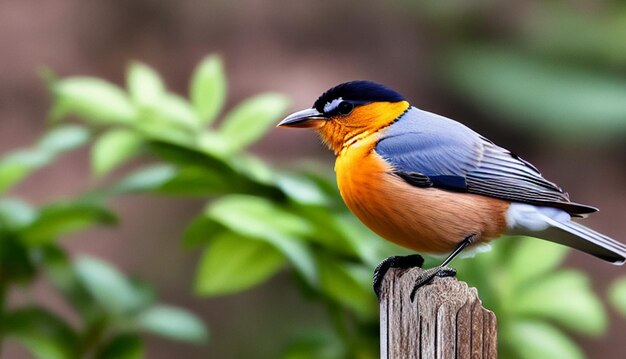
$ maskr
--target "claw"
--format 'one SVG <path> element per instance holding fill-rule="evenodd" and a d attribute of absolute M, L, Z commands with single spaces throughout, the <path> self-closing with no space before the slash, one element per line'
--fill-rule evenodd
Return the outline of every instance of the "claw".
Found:
<path fill-rule="evenodd" d="M 417 277 L 413 290 L 411 291 L 410 298 L 412 302 L 418 289 L 425 285 L 429 284 L 435 277 L 453 277 L 457 274 L 456 269 L 449 267 L 438 266 L 424 271 Z"/>
<path fill-rule="evenodd" d="M 394 256 L 387 258 L 379 264 L 376 268 L 374 272 L 373 279 L 373 287 L 377 297 L 380 301 L 380 294 L 382 282 L 388 270 L 392 268 L 400 268 L 405 269 L 410 268 L 417 267 L 421 268 L 424 262 L 424 258 L 417 254 L 412 255 L 404 256 Z"/>

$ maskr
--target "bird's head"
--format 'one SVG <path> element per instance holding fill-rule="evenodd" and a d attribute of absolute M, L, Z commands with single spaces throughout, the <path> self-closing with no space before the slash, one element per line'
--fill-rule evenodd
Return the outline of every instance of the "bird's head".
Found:
<path fill-rule="evenodd" d="M 344 145 L 357 136 L 367 135 L 391 124 L 403 113 L 409 108 L 408 102 L 397 92 L 383 85 L 368 81 L 351 81 L 336 86 L 323 93 L 310 108 L 293 113 L 281 121 L 277 126 L 284 127 L 314 128 L 333 151 L 337 154 Z"/>

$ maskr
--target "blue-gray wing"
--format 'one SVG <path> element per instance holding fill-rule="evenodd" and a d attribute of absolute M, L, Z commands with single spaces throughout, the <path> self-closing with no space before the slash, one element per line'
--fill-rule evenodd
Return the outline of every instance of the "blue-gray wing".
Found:
<path fill-rule="evenodd" d="M 393 166 L 395 174 L 403 178 L 412 185 L 473 193 L 506 200 L 561 208 L 574 215 L 579 215 L 594 212 L 595 208 L 570 202 L 567 194 L 558 186 L 542 177 L 540 173 L 534 166 L 507 150 L 498 146 L 460 123 L 413 107 L 387 129 L 382 138 L 375 147 L 375 151 Z"/>

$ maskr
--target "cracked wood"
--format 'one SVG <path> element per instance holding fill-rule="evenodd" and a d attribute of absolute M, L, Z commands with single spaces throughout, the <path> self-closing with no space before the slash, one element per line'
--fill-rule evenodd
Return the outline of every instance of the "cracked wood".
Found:
<path fill-rule="evenodd" d="M 420 288 L 416 293 L 415 300 L 411 302 L 410 295 L 416 278 L 423 269 L 417 268 L 404 269 L 392 268 L 385 275 L 381 288 L 380 309 L 381 359 L 497 359 L 497 323 L 495 314 L 482 306 L 475 288 L 469 288 L 466 283 L 460 282 L 455 278 L 435 278 L 433 282 Z"/>

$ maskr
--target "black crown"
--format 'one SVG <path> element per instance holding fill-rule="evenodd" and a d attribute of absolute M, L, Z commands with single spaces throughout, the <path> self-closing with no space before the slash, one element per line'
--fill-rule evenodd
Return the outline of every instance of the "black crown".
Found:
<path fill-rule="evenodd" d="M 313 107 L 322 113 L 326 104 L 336 99 L 341 98 L 344 100 L 354 101 L 366 103 L 371 102 L 396 102 L 405 100 L 404 97 L 395 91 L 381 84 L 369 81 L 362 80 L 358 80 L 340 84 L 324 92 L 315 102 Z"/>

